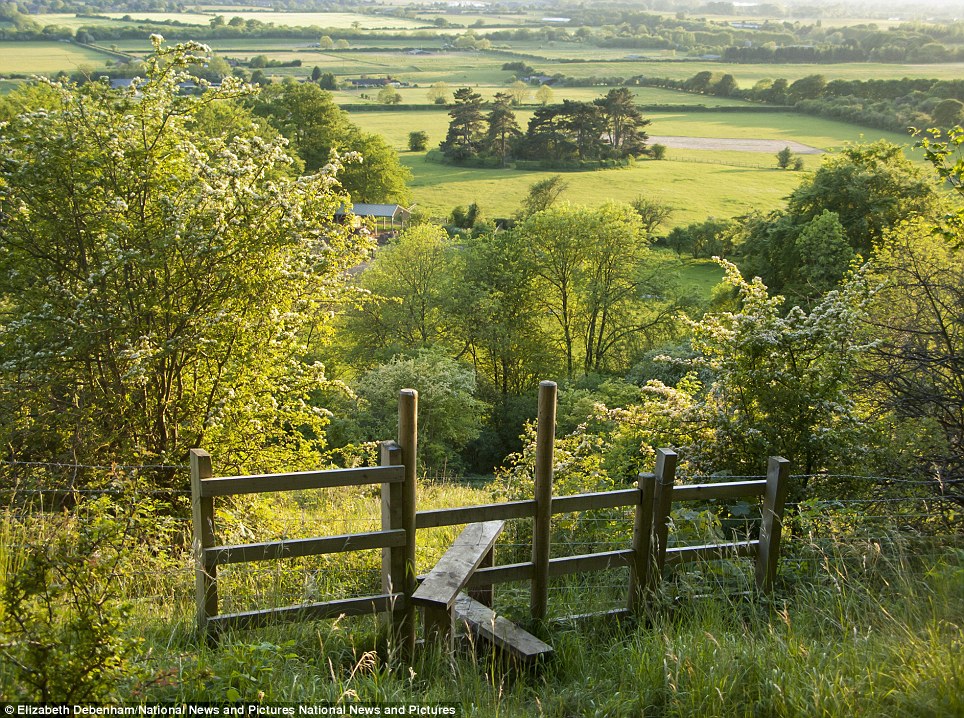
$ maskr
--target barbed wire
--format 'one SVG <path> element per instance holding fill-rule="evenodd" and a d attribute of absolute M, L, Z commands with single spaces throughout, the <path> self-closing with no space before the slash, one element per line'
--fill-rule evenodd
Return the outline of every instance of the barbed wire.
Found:
<path fill-rule="evenodd" d="M 141 465 L 129 464 L 97 465 L 74 463 L 29 461 L 8 460 L 0 460 L 0 465 L 17 466 L 37 466 L 63 468 L 83 468 L 103 470 L 128 470 L 132 471 L 144 469 L 160 470 L 175 469 L 182 470 L 189 469 L 189 465 L 183 464 L 139 464 Z"/>

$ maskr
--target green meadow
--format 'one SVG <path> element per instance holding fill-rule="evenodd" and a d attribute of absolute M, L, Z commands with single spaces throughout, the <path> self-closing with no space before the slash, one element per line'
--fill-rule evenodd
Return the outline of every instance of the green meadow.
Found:
<path fill-rule="evenodd" d="M 637 104 L 657 106 L 662 105 L 685 106 L 729 107 L 747 106 L 751 104 L 741 100 L 698 95 L 659 88 L 635 87 L 629 89 L 636 98 Z M 591 101 L 604 95 L 610 89 L 606 87 L 551 87 L 553 103 L 564 99 L 586 101 Z M 398 89 L 403 105 L 431 105 L 427 92 L 432 84 L 420 78 L 417 87 L 403 87 Z M 336 101 L 343 103 L 381 105 L 377 100 L 377 90 L 342 90 L 335 92 Z M 510 92 L 509 81 L 488 85 L 474 85 L 473 89 L 480 93 L 485 100 L 491 100 L 497 92 Z M 531 87 L 523 104 L 531 105 L 536 103 L 535 92 L 537 88 Z M 327 64 L 323 62 L 316 63 L 324 72 L 335 72 L 337 65 Z M 392 73 L 394 77 L 405 80 L 407 75 L 404 69 Z M 453 92 L 459 85 L 449 84 L 447 100 L 451 101 Z M 337 61 L 337 54 L 330 54 Z M 363 99 L 362 94 L 368 95 Z"/>
<path fill-rule="evenodd" d="M 868 80 L 873 79 L 930 78 L 954 80 L 964 76 L 964 63 L 907 64 L 903 63 L 776 64 L 735 64 L 711 61 L 687 60 L 666 62 L 662 61 L 639 60 L 615 62 L 581 62 L 554 66 L 539 63 L 538 59 L 528 59 L 529 63 L 544 71 L 549 68 L 549 73 L 562 72 L 575 78 L 602 77 L 620 77 L 627 78 L 639 75 L 683 80 L 703 71 L 732 74 L 740 87 L 749 87 L 762 79 L 786 78 L 791 81 L 810 75 L 821 74 L 829 80 L 838 79 Z"/>
<path fill-rule="evenodd" d="M 70 72 L 82 67 L 99 68 L 103 67 L 108 56 L 90 48 L 69 43 L 57 42 L 28 41 L 0 43 L 0 65 L 5 73 L 52 75 L 62 70 Z"/>
<path fill-rule="evenodd" d="M 907 136 L 795 113 L 740 113 L 707 111 L 690 113 L 680 112 L 648 112 L 644 115 L 653 122 L 646 130 L 650 135 L 675 135 L 693 137 L 791 140 L 826 150 L 850 142 L 882 138 L 900 144 L 910 143 Z M 357 110 L 350 113 L 352 122 L 367 131 L 380 134 L 399 150 L 406 149 L 409 131 L 424 130 L 429 134 L 431 147 L 444 138 L 450 118 L 443 107 L 436 110 Z M 377 90 L 344 92 L 337 95 L 338 102 L 351 102 L 363 92 L 375 97 Z M 525 128 L 532 111 L 526 107 L 516 113 L 520 126 Z M 603 95 L 606 88 L 585 88 L 592 90 L 579 99 L 590 99 Z M 555 99 L 578 99 L 562 87 Z M 747 155 L 745 162 L 758 162 L 760 153 L 739 153 Z M 425 97 L 426 87 L 406 91 L 410 94 L 420 92 Z M 694 97 L 685 93 L 670 93 L 684 97 Z M 484 96 L 486 88 L 478 88 Z"/>
<path fill-rule="evenodd" d="M 675 161 L 654 161 L 648 160 L 627 168 L 563 174 L 568 186 L 559 199 L 581 205 L 596 206 L 609 200 L 630 201 L 640 195 L 658 198 L 675 208 L 669 226 L 699 221 L 709 216 L 731 217 L 755 210 L 775 209 L 802 178 L 800 174 L 776 169 L 764 169 Z M 427 161 L 423 153 L 404 153 L 401 161 L 412 170 L 411 192 L 414 202 L 432 216 L 446 217 L 454 206 L 478 203 L 487 217 L 509 216 L 517 210 L 530 185 L 558 173 L 549 171 L 490 170 L 450 166 Z"/>
<path fill-rule="evenodd" d="M 666 161 L 641 160 L 634 167 L 564 174 L 569 186 L 561 199 L 592 206 L 610 199 L 628 201 L 640 195 L 659 197 L 676 207 L 670 226 L 701 220 L 708 216 L 731 217 L 756 209 L 764 211 L 778 207 L 802 177 L 799 173 L 777 170 L 774 153 L 719 150 L 694 150 L 669 148 Z M 488 216 L 506 216 L 514 212 L 530 184 L 556 173 L 458 167 L 427 161 L 424 153 L 407 152 L 408 132 L 421 129 L 429 134 L 429 147 L 435 147 L 445 136 L 449 118 L 443 108 L 438 110 L 352 111 L 350 120 L 364 130 L 382 135 L 401 153 L 403 162 L 412 170 L 412 198 L 421 208 L 434 215 L 445 216 L 456 205 L 478 202 Z M 674 112 L 646 114 L 653 122 L 647 129 L 650 135 L 795 141 L 827 151 L 846 143 L 881 138 L 907 145 L 910 138 L 898 134 L 875 131 L 845 123 L 791 113 Z M 814 170 L 821 160 L 819 155 L 804 155 L 804 168 Z M 524 127 L 532 111 L 518 111 L 519 125 Z"/>
<path fill-rule="evenodd" d="M 280 26 L 290 27 L 353 28 L 356 22 L 359 29 L 407 29 L 422 28 L 426 26 L 425 22 L 394 17 L 356 13 L 322 12 L 276 12 L 224 9 L 212 10 L 208 13 L 175 13 L 153 12 L 121 13 L 107 13 L 108 17 L 119 20 L 128 17 L 135 21 L 176 21 L 188 24 L 207 25 L 215 15 L 222 15 L 227 18 L 240 17 L 245 20 L 255 20 Z"/>

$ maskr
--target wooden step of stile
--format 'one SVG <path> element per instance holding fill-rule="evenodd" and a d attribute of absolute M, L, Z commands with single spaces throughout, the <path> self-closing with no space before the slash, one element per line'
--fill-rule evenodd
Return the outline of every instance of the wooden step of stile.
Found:
<path fill-rule="evenodd" d="M 484 639 L 521 661 L 527 663 L 534 663 L 552 655 L 553 648 L 528 632 L 503 617 L 499 616 L 490 608 L 482 604 L 465 594 L 459 594 L 453 608 L 456 621 L 464 624 L 471 633 Z"/>
<path fill-rule="evenodd" d="M 454 617 L 452 609 L 457 597 L 493 546 L 504 527 L 504 521 L 498 520 L 471 524 L 465 528 L 412 595 L 412 603 L 423 608 L 426 639 L 438 641 L 449 650 L 454 649 Z"/>

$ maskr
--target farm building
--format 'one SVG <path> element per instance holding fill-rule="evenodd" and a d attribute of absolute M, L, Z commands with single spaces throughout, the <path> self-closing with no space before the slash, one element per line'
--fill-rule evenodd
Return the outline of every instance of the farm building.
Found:
<path fill-rule="evenodd" d="M 410 218 L 412 208 L 405 208 L 397 204 L 375 204 L 357 203 L 352 205 L 350 213 L 356 217 L 372 220 L 376 234 L 381 234 L 401 230 L 406 226 Z M 343 218 L 349 213 L 342 207 L 336 213 L 336 217 Z"/>

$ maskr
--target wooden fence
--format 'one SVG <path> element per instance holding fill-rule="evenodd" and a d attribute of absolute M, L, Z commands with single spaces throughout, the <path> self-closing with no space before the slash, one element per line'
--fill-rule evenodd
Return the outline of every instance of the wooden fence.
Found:
<path fill-rule="evenodd" d="M 712 484 L 676 485 L 676 452 L 660 448 L 654 474 L 641 474 L 635 488 L 553 497 L 552 492 L 556 384 L 544 381 L 540 387 L 533 499 L 445 509 L 416 511 L 417 392 L 403 389 L 399 397 L 399 440 L 382 442 L 379 467 L 269 475 L 214 478 L 210 457 L 204 450 L 191 451 L 192 495 L 198 629 L 211 640 L 224 628 L 252 628 L 274 621 L 308 620 L 379 613 L 389 618 L 396 645 L 408 656 L 414 648 L 416 628 L 412 595 L 417 587 L 415 553 L 417 530 L 498 520 L 533 519 L 532 560 L 495 566 L 491 554 L 472 574 L 466 588 L 483 594 L 497 584 L 513 581 L 530 581 L 530 612 L 532 619 L 547 619 L 549 578 L 575 573 L 598 571 L 629 565 L 630 573 L 626 611 L 639 612 L 646 604 L 646 594 L 658 586 L 665 566 L 737 555 L 756 557 L 756 583 L 761 590 L 769 590 L 776 574 L 784 503 L 788 487 L 789 461 L 771 457 L 766 479 Z M 218 496 L 360 485 L 381 484 L 381 531 L 230 546 L 216 546 L 213 500 Z M 219 565 L 369 549 L 382 548 L 382 593 L 371 596 L 231 614 L 218 614 L 217 569 Z M 668 549 L 670 513 L 673 502 L 739 498 L 763 497 L 763 517 L 759 540 Z M 620 507 L 635 507 L 632 544 L 625 549 L 550 559 L 552 515 Z"/>

